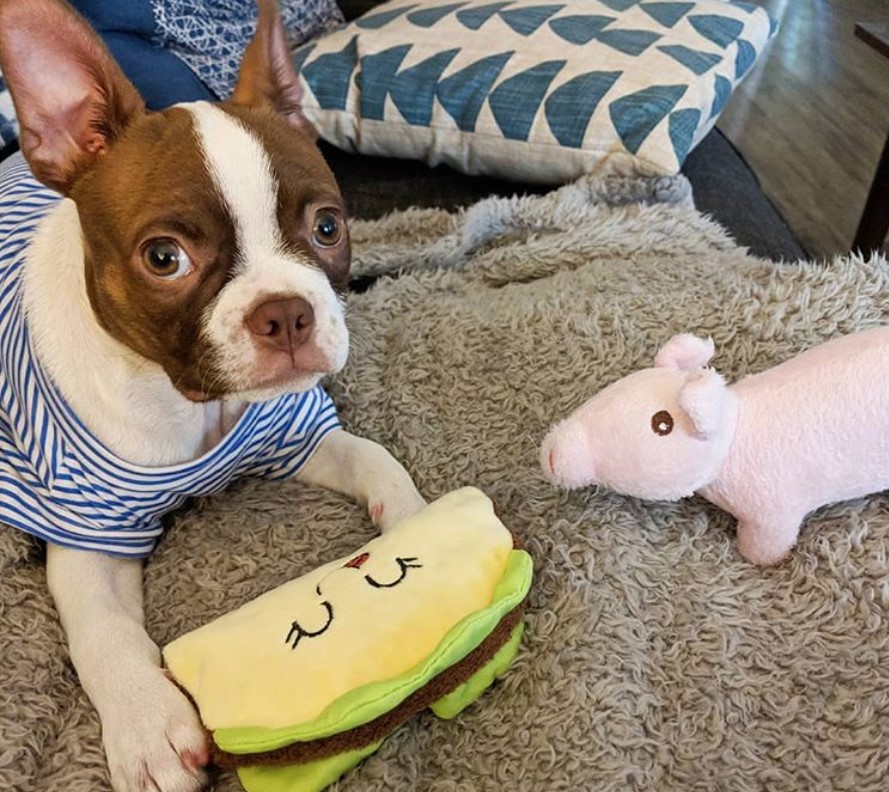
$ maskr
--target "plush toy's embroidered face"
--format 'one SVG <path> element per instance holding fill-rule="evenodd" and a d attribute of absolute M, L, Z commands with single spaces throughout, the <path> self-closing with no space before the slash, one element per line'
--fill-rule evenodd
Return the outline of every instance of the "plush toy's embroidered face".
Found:
<path fill-rule="evenodd" d="M 318 638 L 328 632 L 334 623 L 336 612 L 333 605 L 322 590 L 322 586 L 335 575 L 341 577 L 344 570 L 360 570 L 371 557 L 370 553 L 364 552 L 345 563 L 340 569 L 330 572 L 324 580 L 316 586 L 316 592 L 319 598 L 319 608 L 323 615 L 320 619 L 315 616 L 295 619 L 291 624 L 285 642 L 295 650 L 303 638 Z M 371 591 L 375 589 L 390 589 L 403 584 L 408 575 L 408 570 L 423 568 L 416 558 L 395 557 L 396 569 L 389 576 L 377 578 L 368 573 L 364 574 L 361 578 Z M 320 627 L 306 628 L 304 624 L 314 624 L 315 620 L 323 623 Z"/>
<path fill-rule="evenodd" d="M 469 488 L 451 493 L 355 552 L 292 580 L 168 645 L 164 651 L 165 662 L 178 683 L 196 700 L 207 729 L 254 727 L 275 729 L 313 721 L 334 701 L 367 685 L 397 678 L 430 657 L 446 633 L 467 616 L 489 606 L 513 551 L 512 536 L 494 515 L 492 504 L 481 492 Z"/>

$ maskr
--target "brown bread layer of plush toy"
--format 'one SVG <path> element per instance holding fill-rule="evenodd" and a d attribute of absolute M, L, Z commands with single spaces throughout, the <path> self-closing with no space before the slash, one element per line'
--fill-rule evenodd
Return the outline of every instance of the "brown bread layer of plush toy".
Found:
<path fill-rule="evenodd" d="M 220 749 L 211 741 L 211 759 L 213 763 L 226 769 L 258 765 L 273 766 L 304 764 L 368 746 L 385 738 L 410 719 L 457 688 L 485 666 L 508 640 L 524 614 L 524 601 L 502 618 L 497 626 L 480 645 L 460 661 L 442 672 L 390 711 L 365 724 L 326 738 L 294 743 L 273 751 L 249 754 L 231 754 Z"/>

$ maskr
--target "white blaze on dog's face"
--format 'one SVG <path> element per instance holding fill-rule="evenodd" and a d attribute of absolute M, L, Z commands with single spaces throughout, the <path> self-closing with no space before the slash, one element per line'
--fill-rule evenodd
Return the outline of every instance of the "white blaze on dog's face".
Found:
<path fill-rule="evenodd" d="M 323 376 L 344 366 L 349 343 L 339 294 L 347 287 L 350 251 L 341 194 L 299 110 L 300 89 L 274 2 L 261 0 L 257 33 L 247 51 L 232 100 L 215 106 L 201 101 L 151 113 L 98 40 L 85 26 L 74 24 L 71 9 L 45 1 L 28 10 L 21 4 L 3 6 L 4 28 L 16 34 L 0 35 L 0 54 L 22 125 L 22 148 L 38 178 L 75 201 L 83 243 L 85 276 L 90 304 L 100 325 L 114 338 L 163 368 L 178 391 L 196 401 L 227 397 L 256 400 L 312 387 Z M 43 62 L 55 59 L 67 66 L 64 90 L 42 78 Z M 45 35 L 24 35 L 37 25 Z"/>
<path fill-rule="evenodd" d="M 236 253 L 229 262 L 225 284 L 201 310 L 201 339 L 216 372 L 209 381 L 217 389 L 249 399 L 262 399 L 287 390 L 303 390 L 315 385 L 322 374 L 337 372 L 344 365 L 349 347 L 342 303 L 335 289 L 345 288 L 349 262 L 349 246 L 342 201 L 332 177 L 317 157 L 314 161 L 286 144 L 294 132 L 284 124 L 284 135 L 277 134 L 280 121 L 238 108 L 197 103 L 185 107 L 193 121 L 200 150 L 213 184 L 210 193 L 218 198 L 233 222 Z"/>

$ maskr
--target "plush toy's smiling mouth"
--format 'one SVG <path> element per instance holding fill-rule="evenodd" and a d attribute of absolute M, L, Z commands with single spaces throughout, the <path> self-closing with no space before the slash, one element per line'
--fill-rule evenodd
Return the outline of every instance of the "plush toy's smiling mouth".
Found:
<path fill-rule="evenodd" d="M 300 642 L 304 637 L 309 638 L 314 638 L 324 634 L 332 625 L 334 618 L 334 613 L 331 604 L 327 601 L 322 601 L 321 606 L 326 610 L 327 618 L 326 624 L 314 631 L 305 629 L 296 619 L 292 623 L 284 643 L 291 645 L 291 649 L 296 649 Z M 320 595 L 320 588 L 318 590 Z"/>
<path fill-rule="evenodd" d="M 308 629 L 297 620 L 293 620 L 290 624 L 285 643 L 295 650 L 303 638 L 314 638 L 324 635 L 331 627 L 334 621 L 334 607 L 328 600 L 322 600 L 318 604 L 326 613 L 326 623 L 314 630 Z M 403 583 L 410 569 L 421 569 L 423 566 L 416 557 L 396 557 L 395 561 L 399 569 L 398 577 L 388 581 L 378 581 L 369 574 L 363 576 L 366 583 L 374 589 L 392 589 Z M 370 558 L 370 553 L 364 552 L 346 562 L 341 568 L 360 569 Z M 319 597 L 323 597 L 321 584 L 337 570 L 333 570 L 320 582 L 316 586 L 316 592 Z"/>

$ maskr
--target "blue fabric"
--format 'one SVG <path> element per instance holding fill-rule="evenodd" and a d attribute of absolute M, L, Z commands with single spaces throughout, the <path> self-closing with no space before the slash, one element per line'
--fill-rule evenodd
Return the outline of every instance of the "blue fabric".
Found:
<path fill-rule="evenodd" d="M 545 5 L 503 10 L 500 15 L 504 22 L 520 35 L 527 36 L 535 32 L 552 16 L 561 10 L 565 6 L 559 5 Z"/>
<path fill-rule="evenodd" d="M 21 296 L 23 262 L 32 234 L 42 218 L 57 204 L 60 196 L 36 182 L 20 154 L 0 165 L 0 521 L 55 544 L 128 557 L 148 556 L 162 532 L 161 516 L 193 497 L 221 491 L 236 476 L 286 478 L 300 471 L 326 434 L 339 426 L 334 404 L 320 386 L 303 394 L 291 394 L 249 405 L 239 420 L 217 446 L 195 461 L 173 466 L 149 468 L 131 464 L 113 455 L 82 424 L 41 369 L 33 353 Z"/>
<path fill-rule="evenodd" d="M 355 37 L 339 52 L 324 54 L 302 69 L 302 75 L 310 86 L 314 95 L 331 107 L 341 109 L 345 108 L 350 83 L 353 76 L 353 70 L 357 62 L 357 37 Z"/>
<path fill-rule="evenodd" d="M 106 0 L 68 0 L 100 33 L 110 31 L 131 33 L 150 39 L 156 35 L 156 28 L 151 0 L 126 0 L 126 2 L 110 2 Z"/>
<path fill-rule="evenodd" d="M 608 107 L 614 127 L 628 150 L 635 153 L 651 132 L 670 112 L 687 90 L 687 85 L 657 85 L 615 99 Z"/>
<path fill-rule="evenodd" d="M 158 110 L 182 101 L 215 100 L 215 95 L 195 74 L 192 70 L 169 49 L 165 48 L 159 34 L 150 0 L 129 0 L 125 3 L 102 0 L 72 0 L 72 4 L 95 28 L 125 73 L 142 95 L 149 109 Z"/>
<path fill-rule="evenodd" d="M 702 115 L 700 109 L 688 108 L 671 113 L 669 117 L 669 132 L 678 160 L 684 161 L 691 146 L 694 134 Z"/>
<path fill-rule="evenodd" d="M 233 90 L 243 53 L 252 37 L 257 17 L 256 3 L 243 0 L 153 0 L 151 4 L 156 28 L 156 38 L 180 59 L 221 99 L 228 98 Z M 297 45 L 319 36 L 344 23 L 344 19 L 335 0 L 279 0 L 282 21 L 291 43 Z M 137 4 L 143 5 L 148 0 L 137 0 Z M 112 4 L 94 0 L 98 4 Z"/>
<path fill-rule="evenodd" d="M 396 82 L 391 85 L 389 95 L 401 114 L 410 125 L 430 125 L 436 88 L 442 73 L 460 49 L 450 49 L 436 54 L 417 65 L 401 71 Z"/>
<path fill-rule="evenodd" d="M 508 2 L 498 2 L 492 4 L 484 5 L 479 7 L 461 10 L 456 15 L 457 19 L 467 28 L 473 30 L 478 30 L 486 22 L 497 13 L 511 4 Z"/>
<path fill-rule="evenodd" d="M 140 92 L 150 110 L 159 110 L 179 102 L 203 100 L 216 101 L 217 97 L 209 89 L 185 64 L 168 50 L 159 47 L 142 38 L 131 34 L 110 31 L 103 33 L 104 41 L 124 72 Z"/>
<path fill-rule="evenodd" d="M 540 63 L 501 82 L 489 97 L 489 104 L 493 115 L 505 138 L 520 141 L 527 140 L 539 108 L 552 82 L 565 65 L 565 60 L 553 60 Z"/>
<path fill-rule="evenodd" d="M 657 47 L 659 50 L 667 54 L 678 62 L 682 64 L 692 71 L 695 75 L 701 75 L 706 73 L 722 60 L 721 56 L 714 53 L 703 52 L 681 45 L 669 45 Z"/>
<path fill-rule="evenodd" d="M 640 8 L 651 17 L 663 25 L 671 28 L 691 10 L 695 7 L 693 2 L 650 2 L 640 4 Z M 738 2 L 734 5 L 740 5 Z"/>
<path fill-rule="evenodd" d="M 448 5 L 434 7 L 429 9 L 423 9 L 411 12 L 408 18 L 414 24 L 423 27 L 431 27 L 443 17 L 466 4 L 461 2 Z"/>
<path fill-rule="evenodd" d="M 570 43 L 580 45 L 587 44 L 595 39 L 598 34 L 606 27 L 615 21 L 615 17 L 600 15 L 571 15 L 550 21 L 550 28 L 559 36 Z"/>
<path fill-rule="evenodd" d="M 605 95 L 621 75 L 620 71 L 604 72 L 597 71 L 579 75 L 552 92 L 545 101 L 545 109 L 548 123 L 553 134 L 562 146 L 581 148 L 592 115 Z"/>
<path fill-rule="evenodd" d="M 505 65 L 514 53 L 510 51 L 489 56 L 480 60 L 440 81 L 438 85 L 437 98 L 462 131 L 470 132 L 474 130 L 478 116 L 489 95 L 491 88 Z"/>

